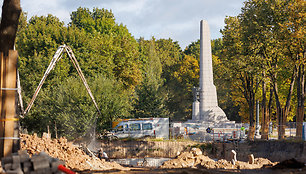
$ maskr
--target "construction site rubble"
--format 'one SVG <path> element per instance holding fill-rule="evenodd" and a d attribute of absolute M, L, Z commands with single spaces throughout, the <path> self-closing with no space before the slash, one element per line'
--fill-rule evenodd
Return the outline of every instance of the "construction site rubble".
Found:
<path fill-rule="evenodd" d="M 198 148 L 192 148 L 190 151 L 184 152 L 177 156 L 177 158 L 164 162 L 164 164 L 160 167 L 163 168 L 196 168 L 217 169 L 257 169 L 262 168 L 262 167 L 267 165 L 269 166 L 273 166 L 277 164 L 277 162 L 274 163 L 267 159 L 263 158 L 255 158 L 253 164 L 249 164 L 248 162 L 239 161 L 235 161 L 235 164 L 232 163 L 232 161 L 228 161 L 224 159 L 216 160 L 214 160 L 209 157 L 202 154 L 200 149 Z"/>
<path fill-rule="evenodd" d="M 32 135 L 24 134 L 20 134 L 21 142 L 21 149 L 27 151 L 30 156 L 37 154 L 41 152 L 45 152 L 49 155 L 54 158 L 58 158 L 60 160 L 65 162 L 66 167 L 75 171 L 96 170 L 110 170 L 114 169 L 119 170 L 128 170 L 128 168 L 123 167 L 115 162 L 108 162 L 103 159 L 100 159 L 95 157 L 91 157 L 78 147 L 74 145 L 70 142 L 68 142 L 66 138 L 52 139 L 47 136 L 43 136 L 42 138 L 38 137 L 37 134 Z"/>

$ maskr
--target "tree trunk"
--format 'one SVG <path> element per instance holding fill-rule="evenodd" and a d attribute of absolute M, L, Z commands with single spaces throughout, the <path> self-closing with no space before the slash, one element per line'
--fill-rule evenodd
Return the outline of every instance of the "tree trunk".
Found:
<path fill-rule="evenodd" d="M 255 132 L 255 123 L 254 125 L 255 121 L 254 119 L 255 107 L 255 94 L 251 93 L 251 92 L 250 90 L 250 94 L 249 109 L 249 120 L 250 122 L 248 135 L 248 139 L 252 141 L 254 140 Z"/>
<path fill-rule="evenodd" d="M 2 10 L 2 14 L 0 28 L 0 52 L 3 52 L 4 56 L 8 55 L 9 50 L 13 50 L 14 48 L 15 40 L 19 21 L 20 13 L 21 13 L 20 0 L 4 0 Z"/>
<path fill-rule="evenodd" d="M 272 82 L 273 82 L 272 86 L 273 84 L 273 89 L 275 97 L 276 104 L 276 108 L 277 122 L 278 134 L 278 138 L 279 140 L 282 136 L 281 130 L 282 124 L 282 108 L 281 104 L 279 100 L 278 93 L 278 87 L 276 81 L 276 75 L 273 75 Z"/>
<path fill-rule="evenodd" d="M 302 140 L 303 123 L 305 111 L 304 109 L 305 93 L 305 72 L 304 65 L 300 65 L 298 69 L 297 84 L 297 107 L 296 124 L 296 135 L 297 139 Z"/>
<path fill-rule="evenodd" d="M 249 121 L 250 125 L 249 126 L 248 139 L 252 141 L 254 140 L 255 132 L 255 123 L 254 117 L 255 109 L 255 94 L 258 88 L 259 84 L 258 82 L 254 82 L 254 76 L 251 74 L 246 73 L 239 79 L 241 79 L 243 86 L 243 92 L 244 96 L 247 101 L 249 108 Z"/>
<path fill-rule="evenodd" d="M 284 139 L 285 135 L 285 129 L 286 125 L 285 124 L 287 120 L 287 115 L 289 114 L 291 97 L 292 97 L 293 89 L 296 76 L 296 73 L 297 69 L 295 65 L 292 75 L 291 80 L 287 97 L 286 102 L 284 108 L 282 108 L 281 104 L 279 99 L 278 90 L 277 84 L 275 78 L 276 80 L 276 75 L 274 75 L 273 86 L 276 102 L 277 109 L 278 127 L 278 138 L 280 139 Z"/>
<path fill-rule="evenodd" d="M 266 104 L 266 83 L 264 79 L 262 82 L 262 98 L 263 96 L 262 101 L 262 120 L 261 124 L 262 126 L 261 131 L 262 129 L 261 134 L 261 139 L 269 140 L 268 139 L 268 129 L 270 120 L 269 119 L 269 115 L 267 111 L 268 111 Z M 265 72 L 263 72 L 263 77 L 265 80 Z"/>

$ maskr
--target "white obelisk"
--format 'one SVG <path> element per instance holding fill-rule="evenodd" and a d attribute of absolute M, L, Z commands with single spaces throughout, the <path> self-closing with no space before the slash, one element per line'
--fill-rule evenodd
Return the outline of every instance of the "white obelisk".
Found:
<path fill-rule="evenodd" d="M 217 123 L 220 122 L 228 121 L 226 115 L 222 109 L 218 106 L 217 97 L 216 87 L 213 83 L 213 73 L 212 60 L 211 45 L 210 32 L 209 27 L 207 21 L 203 20 L 200 23 L 200 77 L 199 100 L 199 117 L 200 121 L 211 122 Z"/>

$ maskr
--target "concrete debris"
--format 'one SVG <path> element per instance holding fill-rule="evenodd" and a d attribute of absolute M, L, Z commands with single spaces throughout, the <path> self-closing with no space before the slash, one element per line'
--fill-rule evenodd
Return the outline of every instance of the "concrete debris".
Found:
<path fill-rule="evenodd" d="M 32 135 L 24 134 L 20 134 L 21 142 L 21 149 L 26 150 L 31 157 L 33 154 L 37 154 L 41 152 L 45 152 L 53 158 L 57 158 L 65 162 L 66 166 L 71 169 L 76 171 L 93 170 L 110 170 L 114 169 L 119 170 L 130 170 L 127 168 L 123 167 L 115 162 L 106 162 L 104 159 L 100 160 L 100 159 L 88 156 L 85 152 L 70 142 L 68 142 L 66 138 L 52 139 L 45 136 L 39 138 L 36 134 Z"/>
<path fill-rule="evenodd" d="M 237 154 L 233 149 L 231 152 L 231 161 L 234 166 L 237 160 L 236 156 Z"/>
<path fill-rule="evenodd" d="M 248 155 L 249 163 L 250 164 L 254 164 L 255 160 L 254 162 L 254 156 L 255 155 L 252 154 Z"/>
<path fill-rule="evenodd" d="M 199 156 L 202 155 L 202 151 L 198 148 L 192 148 L 191 150 L 195 156 Z"/>
<path fill-rule="evenodd" d="M 196 168 L 217 169 L 257 169 L 261 168 L 265 165 L 274 165 L 277 163 L 272 163 L 270 160 L 262 158 L 255 158 L 254 163 L 255 164 L 248 164 L 248 162 L 239 161 L 235 161 L 235 165 L 232 164 L 232 161 L 228 161 L 224 159 L 221 159 L 216 161 L 202 154 L 198 153 L 198 155 L 197 155 L 193 152 L 197 151 L 201 151 L 200 149 L 196 148 L 197 149 L 193 149 L 189 152 L 184 152 L 180 154 L 177 158 L 164 162 L 164 164 L 160 167 L 163 168 Z"/>
<path fill-rule="evenodd" d="M 31 159 L 29 155 L 26 151 L 19 151 L 18 153 L 14 153 L 9 156 L 5 157 L 1 159 L 1 164 L 3 167 L 4 171 L 0 171 L 2 172 L 9 173 L 26 174 L 39 173 L 60 174 L 64 173 L 57 168 L 61 165 L 64 165 L 64 162 L 59 160 L 60 159 L 52 158 L 45 153 L 43 152 L 33 155 Z"/>

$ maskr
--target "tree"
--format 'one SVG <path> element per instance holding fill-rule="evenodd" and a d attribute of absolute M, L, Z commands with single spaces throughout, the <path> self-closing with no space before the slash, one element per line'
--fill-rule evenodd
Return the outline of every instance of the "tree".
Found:
<path fill-rule="evenodd" d="M 160 95 L 160 91 L 159 86 L 157 86 L 148 82 L 148 78 L 145 78 L 142 82 L 142 84 L 136 87 L 137 98 L 134 105 L 134 109 L 132 112 L 135 118 L 139 118 L 158 117 L 169 117 L 169 112 L 166 107 L 165 104 L 165 98 L 164 98 Z"/>
<path fill-rule="evenodd" d="M 297 68 L 295 54 L 291 50 L 295 50 L 296 46 L 290 42 L 290 44 L 285 44 L 290 39 L 281 29 L 281 25 L 288 20 L 289 16 L 283 9 L 288 9 L 288 3 L 291 1 L 279 1 L 275 0 L 271 1 L 262 1 L 248 1 L 246 4 L 244 14 L 244 26 L 246 26 L 245 31 L 250 34 L 245 35 L 249 38 L 253 54 L 256 54 L 263 58 L 262 61 L 263 63 L 262 68 L 267 69 L 267 73 L 271 80 L 275 98 L 278 118 L 279 130 L 279 138 L 283 140 L 285 131 L 285 124 L 293 114 L 290 114 L 291 100 L 293 93 L 293 89 L 296 78 Z M 283 85 L 280 89 L 279 84 Z M 288 81 L 288 83 L 284 83 L 284 81 Z M 294 48 L 292 49 L 292 44 Z M 286 62 L 286 65 L 283 63 Z"/>
<path fill-rule="evenodd" d="M 223 109 L 226 114 L 228 119 L 234 121 L 241 122 L 241 117 L 239 114 L 240 105 L 241 103 L 239 102 L 235 103 L 236 98 L 232 95 L 230 94 L 233 92 L 231 87 L 230 89 L 229 86 L 231 86 L 231 82 L 229 78 L 228 74 L 223 71 L 227 69 L 226 65 L 223 60 L 224 60 L 222 52 L 223 48 L 223 41 L 221 38 L 217 39 L 212 40 L 211 44 L 212 50 L 212 54 L 214 73 L 214 83 L 217 89 L 218 101 L 218 105 Z"/>
<path fill-rule="evenodd" d="M 305 66 L 306 62 L 305 53 L 305 16 L 306 18 L 305 7 L 306 3 L 302 0 L 297 0 L 291 1 L 287 0 L 279 4 L 275 4 L 274 6 L 279 7 L 281 15 L 279 15 L 286 19 L 280 22 L 279 23 L 280 27 L 279 28 L 280 31 L 278 37 L 280 39 L 284 49 L 282 49 L 288 57 L 290 61 L 294 62 L 297 69 L 296 85 L 297 93 L 297 101 L 296 122 L 297 126 L 296 130 L 298 139 L 302 139 L 302 132 L 303 122 L 305 118 L 305 94 L 306 90 L 305 83 Z"/>
<path fill-rule="evenodd" d="M 255 95 L 258 89 L 259 85 L 259 79 L 258 75 L 259 71 L 258 69 L 259 61 L 258 57 L 255 55 L 249 55 L 247 51 L 247 46 L 243 40 L 243 30 L 240 19 L 237 17 L 227 17 L 225 20 L 226 27 L 220 32 L 223 34 L 223 43 L 224 47 L 223 54 L 226 55 L 223 60 L 227 67 L 226 72 L 230 74 L 229 76 L 231 79 L 233 87 L 239 92 L 236 94 L 242 94 L 248 106 L 248 111 L 250 127 L 248 137 L 251 141 L 254 137 L 255 127 L 254 123 L 255 105 Z"/>
<path fill-rule="evenodd" d="M 14 49 L 15 41 L 18 25 L 20 13 L 21 13 L 20 0 L 4 0 L 3 3 L 1 20 L 0 27 L 0 52 L 4 52 L 4 54 L 8 54 L 8 51 Z"/>
<path fill-rule="evenodd" d="M 172 76 L 170 83 L 173 88 L 173 91 L 170 96 L 171 108 L 169 109 L 175 113 L 174 120 L 184 120 L 191 119 L 192 115 L 192 104 L 193 100 L 192 93 L 192 89 L 193 87 L 198 85 L 199 83 L 199 64 L 198 60 L 194 57 L 189 55 L 183 55 L 183 57 L 181 61 L 177 63 L 176 69 Z"/>
<path fill-rule="evenodd" d="M 160 56 L 158 53 L 156 46 L 156 42 L 154 38 L 146 42 L 143 38 L 140 38 L 138 42 L 139 42 L 140 59 L 143 64 L 143 80 L 141 84 L 136 87 L 136 93 L 137 97 L 134 102 L 134 109 L 132 112 L 135 118 L 150 117 L 169 117 L 169 112 L 165 104 L 166 95 L 162 93 L 161 89 L 163 82 L 161 78 L 162 72 L 162 65 L 160 60 Z"/>
<path fill-rule="evenodd" d="M 48 126 L 49 127 L 53 135 L 64 136 L 70 139 L 77 138 L 84 135 L 94 127 L 98 133 L 102 130 L 111 128 L 111 122 L 119 118 L 125 118 L 129 117 L 129 111 L 131 108 L 129 92 L 123 89 L 123 85 L 118 81 L 106 78 L 100 75 L 88 81 L 101 113 L 101 115 L 98 114 L 84 86 L 79 77 L 69 77 L 63 80 L 61 84 L 52 87 L 52 89 L 48 91 L 44 90 L 39 94 L 36 103 L 40 103 L 40 107 L 33 107 L 30 114 L 26 116 L 22 123 L 23 127 L 26 128 L 30 132 L 34 132 L 39 133 L 46 132 Z"/>
<path fill-rule="evenodd" d="M 267 130 L 269 119 L 269 113 L 271 112 L 272 96 L 274 96 L 276 105 L 276 110 L 278 122 L 279 138 L 284 138 L 285 123 L 289 120 L 292 120 L 294 113 L 290 111 L 292 98 L 294 95 L 294 86 L 297 75 L 299 65 L 303 66 L 304 54 L 303 48 L 304 43 L 303 34 L 304 29 L 303 21 L 305 14 L 303 6 L 304 2 L 300 1 L 284 1 L 274 0 L 270 1 L 258 0 L 247 0 L 242 10 L 237 19 L 229 16 L 226 20 L 226 28 L 222 30 L 223 38 L 224 52 L 228 61 L 227 66 L 231 67 L 230 70 L 243 73 L 239 74 L 235 73 L 235 77 L 242 75 L 243 79 L 241 85 L 248 86 L 248 90 L 241 90 L 249 104 L 250 118 L 250 125 L 252 125 L 252 117 L 254 102 L 254 98 L 262 98 L 262 110 L 264 122 L 262 132 L 267 135 Z M 270 90 L 270 98 L 268 106 L 266 99 L 267 95 L 266 91 L 267 83 Z M 262 80 L 262 96 L 260 96 L 258 87 Z M 301 85 L 303 82 L 303 67 L 301 71 Z M 296 91 L 303 91 L 299 89 L 305 88 L 300 85 Z M 303 96 L 303 92 L 299 92 L 298 97 Z M 298 105 L 299 111 L 303 110 L 300 104 Z M 304 97 L 300 97 L 301 104 Z M 235 67 L 229 66 L 232 62 Z M 267 140 L 267 136 L 262 138 Z"/>
<path fill-rule="evenodd" d="M 138 45 L 125 26 L 116 24 L 113 16 L 110 11 L 96 9 L 92 12 L 85 10 L 86 14 L 77 11 L 79 19 L 73 17 L 73 20 L 85 22 L 90 19 L 83 16 L 89 16 L 92 20 L 90 24 L 82 26 L 80 22 L 66 26 L 57 17 L 50 15 L 43 17 L 34 16 L 27 23 L 26 15 L 22 15 L 21 26 L 18 32 L 17 43 L 17 48 L 20 53 L 19 63 L 20 67 L 20 73 L 25 103 L 30 100 L 49 63 L 56 50 L 59 45 L 66 44 L 71 47 L 92 90 L 100 109 L 103 113 L 101 117 L 98 117 L 97 130 L 105 129 L 110 127 L 110 122 L 120 117 L 130 117 L 130 112 L 132 108 L 131 102 L 134 96 L 133 88 L 138 84 L 141 79 L 141 74 L 138 65 Z M 46 131 L 47 126 L 54 127 L 56 125 L 59 135 L 66 133 L 72 138 L 82 135 L 96 115 L 96 111 L 86 93 L 83 85 L 77 81 L 78 77 L 76 71 L 65 54 L 52 72 L 51 72 L 43 86 L 30 112 L 22 122 L 22 125 L 30 131 L 40 133 Z"/>
<path fill-rule="evenodd" d="M 141 80 L 140 71 L 138 65 L 139 63 L 137 58 L 138 58 L 137 42 L 128 30 L 127 27 L 121 24 L 119 25 L 115 22 L 115 18 L 111 11 L 103 9 L 94 8 L 92 12 L 86 8 L 78 8 L 76 12 L 72 12 L 71 16 L 71 20 L 70 27 L 76 27 L 82 30 L 85 30 L 87 34 L 93 35 L 94 42 L 90 43 L 91 47 L 87 47 L 87 49 L 92 51 L 97 52 L 105 59 L 106 59 L 103 63 L 111 64 L 113 74 L 117 79 L 122 81 L 126 88 L 134 88 Z M 101 62 L 97 62 L 97 59 L 89 55 L 87 62 L 97 66 L 101 65 Z M 98 66 L 97 69 L 101 69 Z"/>

